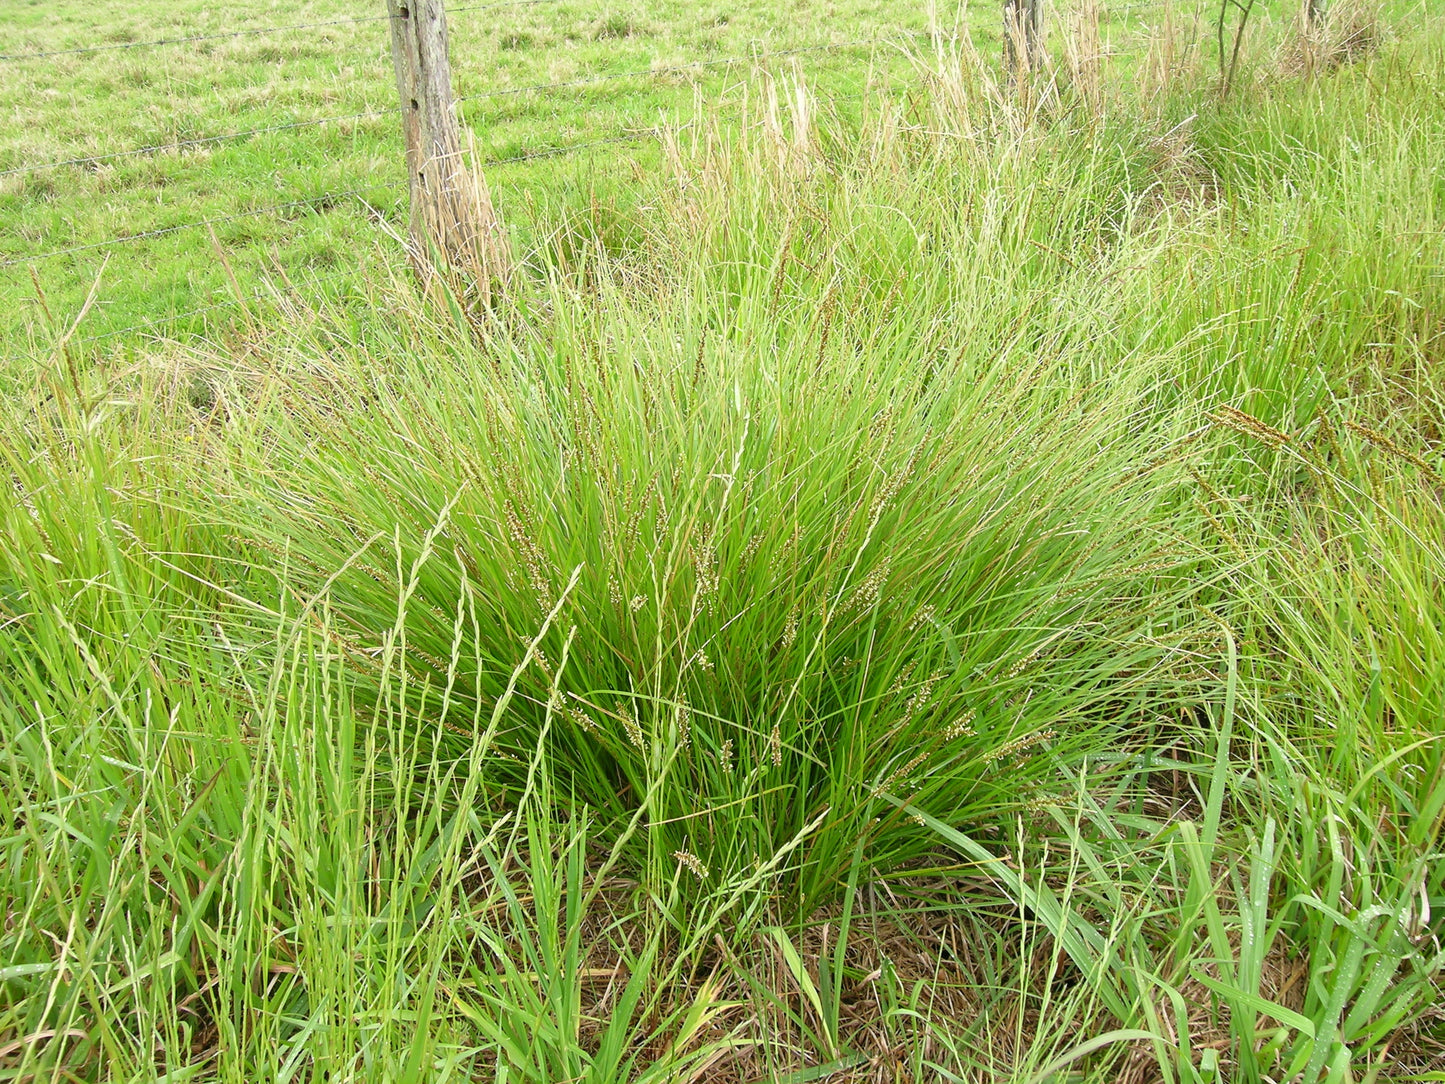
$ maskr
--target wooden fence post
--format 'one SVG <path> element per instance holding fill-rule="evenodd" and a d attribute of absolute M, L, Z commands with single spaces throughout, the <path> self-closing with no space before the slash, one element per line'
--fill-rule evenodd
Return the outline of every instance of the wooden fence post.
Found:
<path fill-rule="evenodd" d="M 392 53 L 401 108 L 411 206 L 410 229 L 414 257 L 421 270 L 434 270 L 438 261 L 450 270 L 476 274 L 478 290 L 489 298 L 493 281 L 505 274 L 505 244 L 482 177 L 469 165 L 463 153 L 451 85 L 446 17 L 443 0 L 387 0 L 392 32 Z"/>
<path fill-rule="evenodd" d="M 1003 11 L 1003 39 L 1005 69 L 1017 80 L 1021 80 L 1025 73 L 1034 71 L 1042 64 L 1042 43 L 1040 39 L 1040 10 L 1042 0 L 1004 0 Z"/>

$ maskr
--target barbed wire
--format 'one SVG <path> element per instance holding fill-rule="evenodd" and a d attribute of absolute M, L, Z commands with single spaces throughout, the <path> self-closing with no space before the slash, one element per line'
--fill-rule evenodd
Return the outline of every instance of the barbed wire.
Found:
<path fill-rule="evenodd" d="M 243 298 L 233 296 L 181 312 L 78 338 L 74 341 L 81 345 L 144 332 L 156 332 L 165 327 L 174 327 L 188 320 L 225 309 L 236 309 L 249 302 L 265 301 L 275 289 L 268 292 L 254 292 Z M 517 164 L 538 159 L 568 155 L 586 150 L 656 137 L 656 131 L 639 129 L 593 140 L 483 160 L 477 164 L 483 168 Z M 113 240 L 110 244 L 121 244 L 179 230 L 217 224 L 243 217 L 248 217 L 303 204 L 342 199 L 358 193 L 399 189 L 404 182 L 399 181 L 331 193 L 304 201 L 293 201 L 234 215 L 215 218 Z M 328 275 L 313 276 L 300 285 L 311 285 L 349 280 L 353 273 L 349 270 Z M 292 296 L 301 295 L 301 287 L 287 279 L 285 293 Z M 861 94 L 829 95 L 830 100 L 860 100 Z M 86 250 L 98 246 L 82 246 L 52 254 L 58 256 Z M 9 262 L 19 263 L 48 258 L 50 254 Z M 214 297 L 229 291 L 222 290 L 211 293 Z M 372 213 L 381 214 L 373 206 Z"/>
<path fill-rule="evenodd" d="M 0 62 L 15 62 L 64 56 L 74 56 L 113 51 L 184 44 L 272 34 L 284 32 L 372 22 L 390 19 L 389 15 L 348 18 L 257 28 L 182 37 L 155 39 L 136 42 L 127 42 L 26 53 L 0 54 Z"/>
<path fill-rule="evenodd" d="M 154 319 L 149 319 L 142 323 L 78 338 L 74 340 L 78 346 L 130 334 L 155 330 L 167 324 L 174 325 L 201 315 L 218 310 L 237 307 L 243 302 L 233 296 L 223 301 L 206 305 L 180 313 Z M 264 295 L 258 293 L 245 300 L 261 300 Z"/>
<path fill-rule="evenodd" d="M 303 207 L 312 207 L 374 192 L 400 188 L 404 182 L 382 182 L 326 193 L 319 196 L 281 202 L 245 211 L 163 227 L 97 242 L 11 258 L 0 262 L 0 269 L 29 264 L 157 238 L 192 229 L 215 226 Z M 818 51 L 835 51 L 879 43 L 888 39 L 872 38 L 850 42 L 811 46 L 744 57 L 735 57 L 628 73 L 612 73 L 581 79 L 507 90 L 456 99 L 460 102 L 536 90 L 587 85 L 614 79 L 647 75 L 657 76 L 723 64 L 765 60 Z M 501 158 L 487 159 L 476 164 L 481 168 L 514 164 L 638 139 L 636 132 L 552 148 L 546 148 Z"/>
<path fill-rule="evenodd" d="M 891 39 L 883 36 L 840 43 L 828 43 L 785 50 L 761 52 L 744 56 L 738 56 L 663 67 L 602 74 L 523 87 L 494 90 L 456 98 L 458 104 L 535 92 L 595 85 L 614 80 L 645 77 L 658 77 L 693 70 L 762 61 L 822 51 L 829 52 L 883 43 Z"/>
<path fill-rule="evenodd" d="M 241 131 L 156 144 L 114 152 L 14 167 L 0 171 L 0 178 L 63 168 L 93 165 L 128 157 L 144 156 L 245 139 L 253 136 L 400 114 L 399 107 L 386 107 L 348 114 L 259 127 Z M 879 36 L 850 42 L 824 44 L 654 68 L 599 74 L 567 80 L 489 91 L 457 98 L 457 104 L 542 91 L 589 86 L 622 79 L 656 77 L 688 71 L 753 62 L 823 51 L 830 52 L 884 43 L 888 38 Z"/>
<path fill-rule="evenodd" d="M 384 188 L 400 187 L 395 184 L 380 184 L 355 188 L 304 199 L 288 201 L 246 211 L 168 226 L 97 242 L 9 259 L 0 264 L 0 269 L 73 255 L 156 238 L 192 229 L 223 224 L 287 210 L 339 200 Z"/>
<path fill-rule="evenodd" d="M 78 338 L 76 344 L 85 344 L 140 332 L 153 331 L 166 325 L 173 326 L 198 316 L 224 309 L 237 308 L 246 302 L 266 300 L 267 293 L 255 292 L 246 298 L 228 297 L 221 301 L 208 304 L 182 312 L 95 334 Z M 503 158 L 492 159 L 481 164 L 485 166 L 495 166 L 519 163 L 535 159 L 560 156 L 602 146 L 634 141 L 650 133 L 629 133 L 557 148 L 549 148 Z M 351 271 L 311 278 L 308 283 L 341 281 L 350 277 Z M 285 292 L 299 295 L 300 290 L 294 284 Z M 401 188 L 401 181 L 381 187 Z M 344 193 L 333 193 L 339 199 Z M 192 225 L 199 226 L 207 223 L 201 222 Z M 139 240 L 135 237 L 121 240 Z M 213 296 L 226 291 L 217 291 Z"/>
<path fill-rule="evenodd" d="M 154 39 L 136 42 L 123 42 L 29 53 L 0 54 L 0 62 L 14 62 L 71 55 L 81 55 L 112 51 L 176 45 L 338 26 L 388 21 L 393 17 L 389 15 L 363 16 L 205 34 L 182 37 Z M 559 0 L 506 0 L 502 2 L 447 9 L 449 15 L 503 8 L 523 7 L 546 3 L 555 3 Z"/>
<path fill-rule="evenodd" d="M 247 138 L 251 136 L 384 116 L 398 113 L 400 109 L 392 107 L 365 111 L 353 114 L 335 116 L 261 127 L 242 131 L 152 145 L 104 154 L 49 162 L 0 170 L 0 178 L 66 167 L 92 165 L 127 157 L 143 156 Z"/>
<path fill-rule="evenodd" d="M 1181 18 L 1190 18 L 1200 14 L 1200 5 L 1196 3 L 1182 3 L 1177 0 L 1138 0 L 1125 4 L 1101 4 L 1101 12 L 1106 16 L 1125 15 L 1141 11 L 1156 11 L 1162 13 L 1168 8 L 1172 7 L 1175 14 Z"/>
<path fill-rule="evenodd" d="M 167 325 L 174 326 L 193 318 L 224 309 L 238 308 L 246 303 L 264 301 L 272 291 L 264 292 L 258 290 L 244 298 L 229 295 L 224 300 L 204 305 L 182 312 L 146 320 L 140 323 L 80 337 L 73 341 L 80 345 L 101 341 L 125 335 L 149 331 L 154 332 Z M 354 272 L 348 270 L 324 275 L 319 275 L 306 279 L 302 285 L 339 282 L 350 279 Z M 286 278 L 286 293 L 297 296 L 301 293 L 300 286 Z M 214 291 L 211 296 L 215 297 L 228 291 Z M 276 280 L 272 278 L 266 280 L 268 284 L 274 284 Z"/>
<path fill-rule="evenodd" d="M 155 329 L 165 324 L 174 325 L 197 316 L 222 309 L 239 307 L 245 301 L 262 301 L 267 296 L 262 293 L 254 293 L 246 299 L 232 297 L 183 312 L 129 326 L 79 338 L 75 342 L 82 344 Z M 480 164 L 486 166 L 514 164 L 541 158 L 553 157 L 635 140 L 650 133 L 629 133 L 557 148 L 549 148 L 527 153 L 489 160 Z M 310 282 L 333 282 L 348 278 L 351 271 L 313 278 Z M 402 181 L 380 186 L 387 188 L 400 188 Z M 334 193 L 335 198 L 341 198 L 344 193 Z M 288 292 L 299 293 L 293 286 Z M 139 236 L 122 240 L 139 240 Z M 199 226 L 207 223 L 194 223 Z"/>

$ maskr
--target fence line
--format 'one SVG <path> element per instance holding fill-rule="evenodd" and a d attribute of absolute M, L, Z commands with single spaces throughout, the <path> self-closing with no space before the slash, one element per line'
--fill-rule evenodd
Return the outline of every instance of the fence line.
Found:
<path fill-rule="evenodd" d="M 165 325 L 174 325 L 191 318 L 224 309 L 240 307 L 244 302 L 265 300 L 266 293 L 257 291 L 245 298 L 230 296 L 224 300 L 208 304 L 179 313 L 153 319 L 148 319 L 141 323 L 81 337 L 74 340 L 78 345 L 100 341 L 137 332 L 156 331 Z M 306 284 L 327 283 L 343 281 L 351 276 L 351 270 L 312 277 Z M 289 284 L 288 293 L 296 294 L 300 292 L 296 285 Z M 228 291 L 215 291 L 211 296 L 215 297 Z M 274 284 L 275 279 L 266 279 L 268 283 Z"/>
<path fill-rule="evenodd" d="M 13 258 L 0 263 L 0 268 L 8 268 L 153 239 L 188 230 L 215 226 L 287 210 L 343 200 L 381 190 L 399 189 L 405 185 L 405 181 L 390 181 L 331 192 L 319 196 L 282 202 L 245 211 L 188 222 L 97 242 Z M 506 157 L 486 159 L 476 163 L 481 168 L 488 168 L 565 155 L 603 146 L 635 141 L 654 134 L 630 132 L 579 143 L 527 152 Z"/>
<path fill-rule="evenodd" d="M 694 62 L 660 68 L 640 69 L 625 72 L 605 73 L 568 80 L 488 91 L 455 99 L 458 104 L 535 92 L 597 85 L 615 80 L 646 77 L 655 78 L 687 71 L 745 63 L 817 52 L 831 52 L 883 43 L 889 39 L 882 36 L 848 42 L 815 45 L 779 51 Z M 0 171 L 0 178 L 68 167 L 86 166 L 129 157 L 144 156 L 243 139 L 258 135 L 400 114 L 400 107 L 387 107 L 350 114 L 305 120 L 153 145 L 96 155 L 14 167 Z M 531 0 L 531 2 L 555 2 L 555 0 Z"/>
<path fill-rule="evenodd" d="M 694 70 L 782 58 L 817 52 L 831 52 L 868 45 L 881 44 L 891 39 L 881 36 L 841 43 L 831 43 L 763 53 L 687 63 L 660 68 L 640 69 L 625 72 L 611 73 L 516 88 L 505 88 L 456 98 L 457 103 L 463 103 L 535 92 L 596 85 L 614 80 L 644 77 L 658 77 Z"/>
<path fill-rule="evenodd" d="M 0 171 L 0 177 L 5 177 L 73 166 L 85 166 L 127 157 L 141 156 L 223 142 L 243 139 L 251 136 L 355 120 L 372 118 L 399 113 L 399 107 L 383 108 L 354 114 L 314 119 L 258 128 L 237 132 L 177 141 L 91 156 L 16 167 Z"/>
<path fill-rule="evenodd" d="M 101 341 L 123 335 L 156 330 L 165 324 L 177 324 L 184 320 L 222 309 L 236 307 L 241 303 L 240 299 L 232 297 L 226 300 L 202 306 L 180 313 L 117 329 L 77 338 L 73 341 L 78 345 Z M 256 294 L 247 300 L 262 300 L 262 295 Z"/>
<path fill-rule="evenodd" d="M 375 183 L 297 200 L 286 201 L 236 213 L 183 223 L 92 243 L 11 258 L 0 262 L 0 269 L 9 268 L 161 237 L 188 230 L 219 225 L 300 207 L 317 205 L 377 191 L 401 188 L 405 181 Z M 734 57 L 650 70 L 608 74 L 580 79 L 491 92 L 457 99 L 458 103 L 532 91 L 591 85 L 615 79 L 665 75 L 698 68 L 784 57 L 818 51 L 835 51 L 879 43 L 888 40 L 880 37 L 849 42 L 797 48 L 750 57 Z M 649 131 L 624 133 L 585 142 L 525 152 L 511 156 L 481 160 L 476 164 L 482 169 L 574 153 L 584 150 L 633 141 L 655 134 Z M 254 130 L 260 133 L 354 118 L 340 117 Z M 353 115 L 357 117 L 384 115 L 400 111 L 393 109 Z M 147 148 L 115 154 L 143 154 Z M 208 139 L 237 138 L 245 132 L 231 137 L 219 136 Z"/>
<path fill-rule="evenodd" d="M 196 316 L 223 309 L 237 307 L 245 301 L 261 301 L 266 297 L 261 293 L 254 293 L 246 299 L 232 297 L 183 312 L 125 327 L 78 338 L 76 342 L 81 344 L 99 341 L 131 333 L 153 330 L 167 324 L 173 325 Z M 481 164 L 487 166 L 514 164 L 535 159 L 555 157 L 609 145 L 631 142 L 655 135 L 648 132 L 623 134 L 596 140 L 491 160 Z M 238 215 L 198 222 L 171 228 L 171 233 L 176 230 L 214 224 L 245 215 Z M 318 277 L 310 281 L 329 282 L 339 281 L 351 275 L 349 271 Z M 394 189 L 401 188 L 404 182 L 393 182 L 385 185 L 372 186 L 367 191 L 380 187 Z M 143 234 L 107 243 L 122 243 L 143 239 Z M 317 199 L 343 198 L 350 193 L 341 192 Z M 278 208 L 272 207 L 257 210 L 246 215 L 258 215 Z"/>
<path fill-rule="evenodd" d="M 391 20 L 388 14 L 343 18 L 314 22 L 255 28 L 182 37 L 155 39 L 137 42 L 124 42 L 30 53 L 0 54 L 0 62 L 14 62 L 70 55 L 80 55 L 111 51 L 164 46 L 264 35 L 300 30 L 366 23 Z M 502 2 L 448 9 L 448 15 L 504 8 L 523 7 L 546 3 L 555 3 L 559 0 L 502 0 Z"/>
<path fill-rule="evenodd" d="M 1140 11 L 1154 10 L 1162 13 L 1170 5 L 1169 0 L 1141 0 L 1141 2 L 1113 5 L 1105 3 L 1100 8 L 1101 14 L 1105 16 L 1115 16 L 1128 14 Z M 1174 4 L 1176 14 L 1183 16 L 1192 15 L 1197 9 L 1192 5 Z"/>
<path fill-rule="evenodd" d="M 292 31 L 371 22 L 388 19 L 390 15 L 347 18 L 279 26 L 256 28 L 183 37 L 156 39 L 137 42 L 123 42 L 29 53 L 0 54 L 0 62 L 17 62 L 62 56 L 84 55 L 105 52 L 239 38 Z"/>
<path fill-rule="evenodd" d="M 458 104 L 637 79 L 658 79 L 684 73 L 760 64 L 795 56 L 875 47 L 893 39 L 883 35 L 843 42 L 823 43 L 780 50 L 755 47 L 751 53 L 627 71 L 595 73 L 572 79 L 489 90 L 455 99 Z M 142 231 L 124 236 L 0 260 L 0 269 L 24 266 L 139 243 L 176 234 L 299 209 L 311 209 L 406 186 L 403 180 L 369 184 Z M 390 107 L 266 126 L 0 170 L 0 178 L 71 167 L 82 167 L 128 158 L 155 155 L 246 139 L 255 136 L 398 115 L 402 109 Z M 152 40 L 0 56 L 2 62 L 229 39 L 354 24 L 388 22 L 393 16 L 383 14 Z M 485 169 L 581 152 L 658 136 L 654 128 L 634 128 L 608 136 L 478 161 L 478 167 Z M 256 293 L 249 297 L 229 296 L 187 311 L 78 338 L 77 342 L 88 343 L 172 326 L 207 314 L 265 299 L 267 293 Z M 552 4 L 559 0 L 507 0 L 450 8 L 448 14 Z M 357 201 L 378 218 L 384 213 L 362 198 Z M 330 276 L 312 280 L 326 282 L 339 276 Z"/>
<path fill-rule="evenodd" d="M 305 199 L 289 201 L 241 212 L 178 224 L 97 242 L 10 259 L 0 264 L 0 268 L 7 268 L 156 238 L 192 229 L 223 224 L 304 206 L 312 206 L 332 200 L 338 200 L 380 188 L 399 187 L 396 183 L 345 190 Z"/>

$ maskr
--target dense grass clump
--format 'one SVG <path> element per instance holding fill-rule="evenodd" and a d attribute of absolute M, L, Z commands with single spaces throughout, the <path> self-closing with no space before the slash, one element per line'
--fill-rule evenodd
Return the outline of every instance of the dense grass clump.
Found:
<path fill-rule="evenodd" d="M 703 896 L 760 862 L 826 812 L 793 861 L 803 904 L 835 896 L 857 845 L 887 865 L 930 844 L 893 809 L 876 808 L 879 791 L 913 793 L 971 825 L 1049 798 L 1079 754 L 1119 727 L 1131 704 L 1191 700 L 1181 649 L 1156 638 L 1193 627 L 1183 575 L 1192 557 L 1148 524 L 1184 499 L 1174 447 L 1202 422 L 1195 412 L 1157 408 L 1159 372 L 1149 361 L 1104 375 L 1040 313 L 1039 328 L 1012 343 L 907 327 L 908 320 L 969 304 L 947 282 L 913 283 L 909 306 L 881 312 L 860 296 L 858 281 L 876 273 L 818 245 L 822 273 L 780 288 L 784 259 L 754 263 L 731 307 L 717 307 L 702 276 L 638 298 L 610 287 L 593 300 L 552 293 L 547 330 L 498 337 L 453 365 L 363 380 L 366 412 L 337 411 L 330 395 L 293 410 L 243 454 L 275 465 L 257 486 L 249 467 L 221 514 L 272 524 L 289 493 L 308 497 L 259 539 L 268 553 L 296 552 L 292 583 L 326 592 L 371 701 L 385 666 L 366 661 L 381 632 L 397 627 L 408 684 L 430 695 L 440 745 L 465 749 L 505 688 L 543 617 L 556 608 L 553 626 L 515 686 L 522 699 L 492 740 L 492 779 L 501 790 L 519 790 L 545 729 L 549 762 L 574 797 L 620 825 L 644 805 L 653 827 L 638 837 L 635 861 L 666 880 L 681 849 L 711 872 L 685 894 Z M 966 232 L 935 203 L 941 245 L 966 255 Z M 903 245 L 898 233 L 856 234 L 859 247 Z M 895 348 L 905 335 L 934 338 L 925 353 Z M 713 806 L 732 810 L 705 827 L 694 818 Z M 378 350 L 405 359 L 402 342 Z"/>
<path fill-rule="evenodd" d="M 349 304 L 258 324 L 232 348 L 174 350 L 122 371 L 62 344 L 7 404 L 0 542 L 0 1065 L 20 1079 L 711 1080 L 1400 1080 L 1440 1074 L 1445 795 L 1444 284 L 1442 52 L 1428 37 L 1312 80 L 1242 86 L 1228 102 L 1182 83 L 1152 102 L 1122 91 L 1005 96 L 967 53 L 934 50 L 907 105 L 880 95 L 860 125 L 820 110 L 803 82 L 759 81 L 754 119 L 735 139 L 696 126 L 644 184 L 624 252 L 603 252 L 565 224 L 519 258 L 505 308 L 478 312 L 444 290 L 377 282 Z"/>

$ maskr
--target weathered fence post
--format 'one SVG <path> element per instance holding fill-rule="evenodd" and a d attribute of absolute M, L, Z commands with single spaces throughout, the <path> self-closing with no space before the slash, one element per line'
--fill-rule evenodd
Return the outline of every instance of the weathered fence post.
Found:
<path fill-rule="evenodd" d="M 1036 70 L 1042 63 L 1042 44 L 1040 38 L 1040 11 L 1042 0 L 1004 0 L 1003 13 L 1003 32 L 1004 60 L 1006 70 L 1017 79 L 1021 79 L 1024 74 Z"/>
<path fill-rule="evenodd" d="M 411 206 L 410 229 L 414 257 L 424 268 L 439 262 L 451 270 L 477 274 L 476 286 L 483 295 L 490 298 L 492 283 L 505 272 L 504 243 L 483 179 L 472 168 L 463 153 L 452 93 L 444 0 L 387 0 L 392 32 L 392 51 L 401 109 Z"/>

